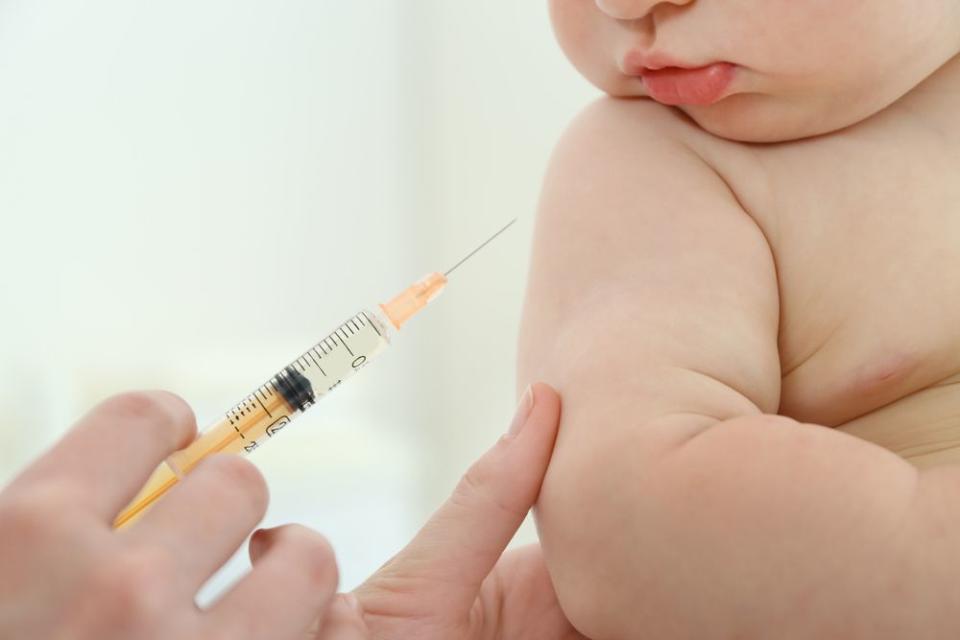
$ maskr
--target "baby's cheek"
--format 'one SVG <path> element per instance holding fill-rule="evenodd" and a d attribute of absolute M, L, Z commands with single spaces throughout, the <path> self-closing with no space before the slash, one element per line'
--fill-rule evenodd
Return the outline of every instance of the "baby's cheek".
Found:
<path fill-rule="evenodd" d="M 593 29 L 595 22 L 593 14 L 596 8 L 593 2 L 562 0 L 550 0 L 549 7 L 552 26 L 560 47 L 571 60 L 575 62 L 583 57 L 589 50 Z"/>
<path fill-rule="evenodd" d="M 617 40 L 611 37 L 608 32 L 611 27 L 610 21 L 596 6 L 593 0 L 550 0 L 550 11 L 551 21 L 558 44 L 568 59 L 585 78 L 605 91 L 610 92 L 610 83 L 616 80 L 615 76 L 618 72 L 613 48 Z"/>

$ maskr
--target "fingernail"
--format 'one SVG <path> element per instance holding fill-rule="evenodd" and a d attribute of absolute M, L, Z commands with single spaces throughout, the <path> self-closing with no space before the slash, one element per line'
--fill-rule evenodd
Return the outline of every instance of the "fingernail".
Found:
<path fill-rule="evenodd" d="M 528 385 L 522 396 L 514 417 L 506 435 L 513 436 L 517 435 L 525 424 L 532 410 L 534 403 L 534 395 L 532 390 L 532 386 Z"/>

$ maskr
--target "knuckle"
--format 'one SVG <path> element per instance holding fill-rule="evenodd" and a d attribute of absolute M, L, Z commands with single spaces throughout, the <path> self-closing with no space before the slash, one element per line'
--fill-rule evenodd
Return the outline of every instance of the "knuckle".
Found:
<path fill-rule="evenodd" d="M 129 391 L 112 396 L 104 401 L 100 406 L 105 410 L 126 417 L 142 418 L 167 417 L 168 410 L 156 395 L 146 391 Z"/>
<path fill-rule="evenodd" d="M 298 563 L 313 588 L 326 592 L 335 590 L 339 581 L 339 573 L 334 551 L 328 540 L 319 533 L 300 525 L 290 525 L 281 529 L 281 538 L 285 544 L 290 545 Z"/>
<path fill-rule="evenodd" d="M 481 458 L 471 465 L 456 486 L 450 498 L 451 503 L 467 510 L 487 510 L 491 509 L 514 516 L 527 513 L 528 507 L 516 500 L 512 500 L 498 494 L 496 490 L 496 475 L 495 470 L 486 458 Z"/>
<path fill-rule="evenodd" d="M 474 499 L 483 493 L 490 479 L 491 475 L 482 458 L 471 465 L 456 486 L 454 493 L 461 498 L 468 499 Z"/>
<path fill-rule="evenodd" d="M 211 457 L 207 462 L 209 471 L 221 477 L 222 481 L 216 483 L 216 491 L 220 492 L 223 499 L 235 503 L 239 502 L 248 506 L 252 514 L 262 516 L 266 509 L 269 499 L 268 487 L 262 474 L 253 464 L 237 455 L 233 454 L 218 454 Z"/>
<path fill-rule="evenodd" d="M 110 397 L 99 406 L 101 410 L 122 420 L 144 422 L 161 428 L 154 431 L 171 441 L 171 445 L 176 446 L 190 439 L 196 432 L 195 418 L 192 410 L 184 400 L 174 394 L 163 391 L 129 391 Z"/>

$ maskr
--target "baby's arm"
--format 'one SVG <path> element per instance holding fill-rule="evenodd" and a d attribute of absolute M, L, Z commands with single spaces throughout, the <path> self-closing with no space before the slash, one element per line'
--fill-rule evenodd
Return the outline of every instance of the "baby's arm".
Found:
<path fill-rule="evenodd" d="M 892 453 L 852 436 L 779 416 L 780 368 L 777 348 L 779 308 L 776 266 L 765 238 L 718 173 L 684 143 L 684 124 L 670 111 L 650 102 L 605 100 L 592 105 L 572 124 L 553 156 L 542 195 L 520 342 L 519 385 L 541 378 L 553 384 L 563 396 L 563 415 L 555 452 L 539 498 L 537 520 L 546 559 L 564 611 L 581 632 L 592 638 L 822 638 L 897 637 L 956 637 L 960 622 L 935 634 L 922 621 L 940 614 L 943 621 L 960 600 L 956 553 L 938 562 L 960 530 L 957 472 L 952 469 L 921 475 Z"/>

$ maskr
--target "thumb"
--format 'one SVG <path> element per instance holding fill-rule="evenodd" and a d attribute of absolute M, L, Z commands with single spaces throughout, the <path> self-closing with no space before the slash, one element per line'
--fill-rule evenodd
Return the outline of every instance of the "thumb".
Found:
<path fill-rule="evenodd" d="M 410 580 L 417 585 L 417 599 L 433 603 L 444 602 L 448 611 L 458 613 L 468 610 L 477 596 L 481 584 L 494 566 L 537 498 L 552 452 L 560 416 L 560 397 L 549 385 L 538 383 L 528 388 L 522 398 L 510 430 L 466 472 L 449 498 L 433 515 L 411 542 L 356 591 L 362 602 L 365 595 L 372 596 L 380 579 L 393 583 Z"/>

